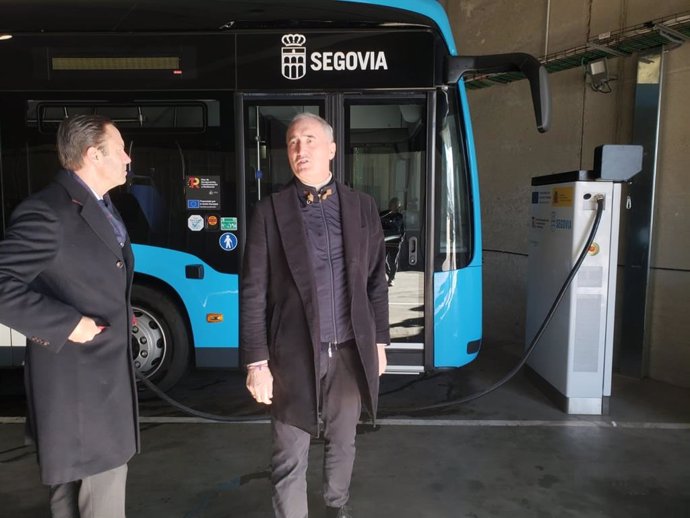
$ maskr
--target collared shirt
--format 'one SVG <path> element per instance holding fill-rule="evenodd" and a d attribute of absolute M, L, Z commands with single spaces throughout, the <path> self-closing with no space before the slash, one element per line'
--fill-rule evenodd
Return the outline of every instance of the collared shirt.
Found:
<path fill-rule="evenodd" d="M 86 189 L 91 192 L 96 199 L 99 206 L 108 220 L 112 227 L 119 245 L 123 248 L 127 238 L 127 233 L 126 228 L 120 217 L 115 211 L 108 195 L 100 196 L 78 175 L 72 171 L 68 171 L 75 180 Z"/>

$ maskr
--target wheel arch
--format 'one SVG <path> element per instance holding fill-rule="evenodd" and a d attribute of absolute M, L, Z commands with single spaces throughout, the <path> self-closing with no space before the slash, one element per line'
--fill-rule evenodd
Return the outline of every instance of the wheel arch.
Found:
<path fill-rule="evenodd" d="M 176 307 L 182 317 L 187 335 L 190 339 L 188 345 L 190 354 L 191 366 L 195 366 L 196 362 L 194 351 L 194 334 L 188 311 L 180 295 L 171 285 L 160 279 L 143 273 L 134 273 L 133 285 L 144 286 L 157 291 L 167 297 Z"/>

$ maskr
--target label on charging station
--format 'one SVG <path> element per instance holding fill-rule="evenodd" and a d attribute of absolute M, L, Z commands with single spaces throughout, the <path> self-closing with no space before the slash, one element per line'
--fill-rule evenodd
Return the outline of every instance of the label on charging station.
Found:
<path fill-rule="evenodd" d="M 572 207 L 573 205 L 574 192 L 572 187 L 559 187 L 557 188 L 553 188 L 552 193 L 552 207 Z"/>

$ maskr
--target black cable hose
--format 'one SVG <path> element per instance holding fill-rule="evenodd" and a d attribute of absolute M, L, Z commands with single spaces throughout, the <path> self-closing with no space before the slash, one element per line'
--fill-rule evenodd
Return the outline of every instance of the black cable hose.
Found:
<path fill-rule="evenodd" d="M 597 207 L 595 218 L 589 235 L 583 249 L 556 297 L 540 327 L 526 350 L 517 365 L 501 379 L 482 391 L 457 399 L 420 407 L 380 409 L 381 413 L 387 416 L 409 414 L 426 411 L 450 408 L 475 400 L 494 391 L 506 383 L 516 375 L 525 364 L 544 332 L 553 317 L 565 294 L 585 259 L 594 240 L 602 216 L 604 205 L 604 198 L 600 195 L 595 196 Z M 188 414 L 205 419 L 222 422 L 251 422 L 266 418 L 266 416 L 225 416 L 203 412 L 193 409 L 174 400 L 137 372 L 137 377 L 150 390 L 160 398 L 169 404 Z M 429 379 L 437 375 L 425 375 L 404 385 L 399 389 L 388 391 L 384 395 L 397 391 L 419 381 Z"/>
<path fill-rule="evenodd" d="M 604 199 L 601 195 L 594 196 L 598 206 L 592 228 L 585 244 L 576 262 L 558 293 L 545 318 L 517 365 L 502 378 L 484 390 L 461 398 L 421 407 L 380 409 L 382 413 L 388 415 L 408 414 L 432 410 L 451 408 L 477 399 L 490 393 L 502 386 L 515 376 L 525 364 L 530 356 L 554 315 L 556 310 L 587 255 L 595 237 L 603 213 Z"/>
<path fill-rule="evenodd" d="M 148 379 L 142 376 L 139 372 L 135 371 L 138 379 L 150 390 L 161 399 L 176 408 L 187 414 L 197 417 L 209 420 L 221 422 L 253 422 L 268 418 L 266 415 L 244 416 L 227 416 L 202 412 L 187 406 L 173 399 L 160 389 Z"/>
<path fill-rule="evenodd" d="M 395 388 L 384 392 L 379 392 L 379 397 L 387 396 L 393 393 L 399 392 L 411 386 L 421 382 L 430 380 L 443 375 L 447 374 L 452 371 L 444 371 L 440 370 L 432 373 L 428 372 L 423 373 L 417 377 Z"/>

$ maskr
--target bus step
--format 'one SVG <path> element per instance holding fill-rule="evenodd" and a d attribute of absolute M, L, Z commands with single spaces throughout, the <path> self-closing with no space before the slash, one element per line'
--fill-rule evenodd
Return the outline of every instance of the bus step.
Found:
<path fill-rule="evenodd" d="M 420 374 L 424 372 L 424 366 L 422 365 L 414 366 L 416 365 L 391 365 L 389 364 L 386 369 L 385 374 L 396 374 L 403 375 Z"/>
<path fill-rule="evenodd" d="M 396 343 L 394 342 L 386 348 L 388 363 L 385 374 L 418 374 L 424 372 L 424 345 L 420 343 Z"/>

